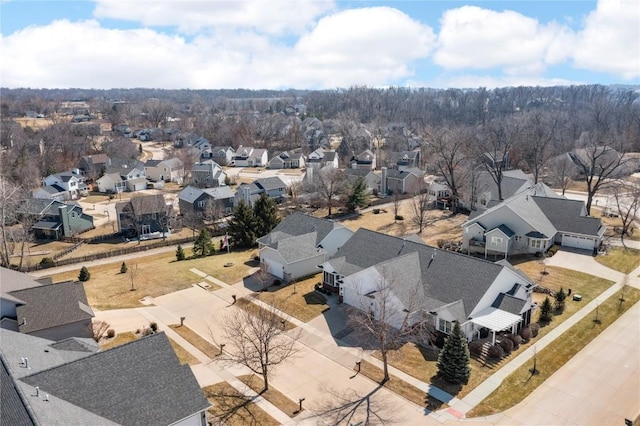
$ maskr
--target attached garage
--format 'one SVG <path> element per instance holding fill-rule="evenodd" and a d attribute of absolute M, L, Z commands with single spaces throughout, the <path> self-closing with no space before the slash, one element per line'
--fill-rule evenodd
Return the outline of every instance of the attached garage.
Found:
<path fill-rule="evenodd" d="M 593 250 L 597 241 L 594 237 L 576 236 L 578 235 L 563 234 L 561 246 L 570 247 L 587 250 Z"/>
<path fill-rule="evenodd" d="M 283 279 L 283 265 L 280 263 L 271 259 L 263 258 L 262 261 L 266 266 L 267 270 L 267 272 L 279 278 L 279 279 Z"/>

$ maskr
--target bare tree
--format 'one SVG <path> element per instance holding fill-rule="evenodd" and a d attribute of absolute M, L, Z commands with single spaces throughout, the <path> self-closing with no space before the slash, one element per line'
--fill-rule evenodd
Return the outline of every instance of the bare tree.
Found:
<path fill-rule="evenodd" d="M 404 263 L 400 262 L 390 263 L 370 271 L 371 275 L 354 278 L 346 286 L 352 288 L 351 302 L 353 307 L 349 310 L 347 322 L 357 332 L 364 343 L 368 343 L 380 352 L 383 364 L 383 383 L 389 380 L 388 364 L 389 360 L 389 352 L 408 342 L 413 342 L 426 345 L 431 343 L 433 335 L 433 327 L 418 309 L 418 303 L 422 300 L 421 283 L 400 283 L 395 277 L 400 276 Z"/>
<path fill-rule="evenodd" d="M 101 320 L 93 320 L 91 324 L 92 337 L 97 343 L 102 339 L 109 328 L 110 324 L 105 321 Z"/>
<path fill-rule="evenodd" d="M 555 131 L 558 122 L 557 117 L 553 116 L 549 113 L 538 110 L 526 113 L 521 119 L 522 125 L 522 135 L 520 149 L 522 155 L 534 177 L 534 183 L 538 182 L 544 166 L 549 158 L 550 152 L 550 146 L 555 136 Z"/>
<path fill-rule="evenodd" d="M 427 185 L 422 181 L 417 192 L 411 200 L 409 204 L 410 210 L 410 219 L 415 226 L 418 226 L 419 230 L 418 233 L 421 234 L 427 224 L 427 214 L 430 209 L 431 203 Z"/>
<path fill-rule="evenodd" d="M 167 118 L 173 111 L 173 106 L 170 102 L 157 99 L 152 99 L 145 102 L 142 106 L 142 110 L 146 117 L 150 126 L 156 128 L 160 126 Z"/>
<path fill-rule="evenodd" d="M 577 173 L 577 169 L 575 164 L 567 154 L 564 154 L 549 161 L 549 178 L 554 186 L 559 186 L 562 190 L 562 195 L 565 195 L 566 190 L 576 177 Z"/>
<path fill-rule="evenodd" d="M 298 329 L 289 332 L 284 329 L 283 322 L 288 319 L 281 316 L 276 299 L 269 301 L 270 305 L 256 309 L 236 309 L 230 314 L 225 316 L 219 324 L 227 343 L 225 347 L 229 349 L 220 356 L 221 360 L 245 366 L 252 372 L 263 377 L 264 384 L 263 392 L 269 390 L 269 380 L 275 368 L 284 363 L 297 353 L 296 342 L 299 335 Z"/>
<path fill-rule="evenodd" d="M 488 123 L 479 136 L 478 145 L 480 149 L 479 155 L 483 165 L 497 186 L 499 201 L 503 200 L 502 188 L 503 172 L 509 169 L 510 157 L 514 142 L 518 138 L 519 132 L 519 126 L 514 120 L 499 120 L 495 119 Z"/>
<path fill-rule="evenodd" d="M 137 276 L 138 272 L 137 263 L 134 263 L 132 266 L 128 267 L 128 272 L 131 284 L 130 291 L 134 291 L 136 290 L 135 285 L 135 277 Z"/>
<path fill-rule="evenodd" d="M 325 167 L 319 170 L 318 170 L 313 173 L 313 178 L 311 182 L 307 182 L 308 186 L 307 191 L 310 192 L 317 193 L 328 208 L 328 216 L 331 216 L 332 212 L 332 208 L 338 197 L 340 195 L 344 192 L 346 179 L 345 179 L 343 170 L 331 167 Z"/>
<path fill-rule="evenodd" d="M 624 237 L 631 234 L 632 225 L 640 209 L 640 184 L 627 184 L 625 185 L 615 187 L 614 197 L 616 205 L 616 209 L 622 224 L 620 232 L 621 232 L 621 242 L 626 249 Z"/>
<path fill-rule="evenodd" d="M 399 194 L 396 190 L 393 195 L 393 201 L 394 219 L 394 223 L 396 223 L 399 215 L 400 205 L 400 196 Z"/>
<path fill-rule="evenodd" d="M 18 185 L 13 184 L 5 178 L 0 176 L 0 237 L 1 241 L 0 254 L 0 265 L 6 267 L 10 267 L 10 258 L 13 253 L 13 243 L 14 239 L 12 234 L 13 226 L 17 221 L 16 211 L 21 202 L 22 188 Z"/>

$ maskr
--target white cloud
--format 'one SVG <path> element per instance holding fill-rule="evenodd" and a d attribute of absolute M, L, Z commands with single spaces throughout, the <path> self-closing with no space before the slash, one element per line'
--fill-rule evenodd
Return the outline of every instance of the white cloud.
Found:
<path fill-rule="evenodd" d="M 636 0 L 600 0 L 595 11 L 589 14 L 586 19 L 584 28 L 577 36 L 575 51 L 573 58 L 576 66 L 580 68 L 616 74 L 626 79 L 640 78 L 640 2 Z"/>
<path fill-rule="evenodd" d="M 464 74 L 454 75 L 446 74 L 432 79 L 428 81 L 420 81 L 412 80 L 407 82 L 408 87 L 425 87 L 440 88 L 444 89 L 449 88 L 474 88 L 485 87 L 489 89 L 507 87 L 530 86 L 539 86 L 543 87 L 563 85 L 573 85 L 588 84 L 588 83 L 559 78 L 549 78 L 534 76 L 505 76 Z"/>
<path fill-rule="evenodd" d="M 444 12 L 441 22 L 441 30 L 438 37 L 438 49 L 434 56 L 435 63 L 446 69 L 487 69 L 499 67 L 509 74 L 518 74 L 533 75 L 541 73 L 548 65 L 565 60 L 568 52 L 564 47 L 570 38 L 568 30 L 554 23 L 544 25 L 533 19 L 513 11 L 498 12 L 474 6 L 466 6 Z"/>
<path fill-rule="evenodd" d="M 273 34 L 279 34 L 287 32 L 301 33 L 319 16 L 332 9 L 334 5 L 332 0 L 224 0 L 167 1 L 145 0 L 125 1 L 119 0 L 98 0 L 93 16 L 100 19 L 105 18 L 138 22 L 146 26 L 174 26 L 186 33 L 194 33 L 204 28 L 215 27 L 235 27 L 250 28 L 256 31 Z"/>

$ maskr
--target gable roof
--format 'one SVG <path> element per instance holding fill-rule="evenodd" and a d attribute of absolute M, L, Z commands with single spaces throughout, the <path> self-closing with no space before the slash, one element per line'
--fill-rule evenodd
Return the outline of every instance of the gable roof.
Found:
<path fill-rule="evenodd" d="M 3 267 L 0 267 L 0 297 L 15 302 L 24 302 L 12 294 L 13 292 L 27 289 L 42 286 L 43 284 L 35 280 L 27 274 Z"/>
<path fill-rule="evenodd" d="M 602 225 L 601 219 L 593 217 L 583 216 L 584 204 L 582 201 L 534 196 L 533 199 L 541 210 L 558 231 L 562 231 L 587 235 L 598 235 L 598 232 Z"/>
<path fill-rule="evenodd" d="M 22 399 L 17 385 L 9 374 L 4 362 L 0 362 L 0 402 L 1 400 L 0 411 L 1 415 L 0 424 L 4 425 L 19 426 L 31 426 L 36 424 L 35 420 L 29 412 L 25 403 Z"/>
<path fill-rule="evenodd" d="M 133 209 L 134 213 L 138 215 L 148 214 L 162 212 L 167 212 L 168 207 L 164 198 L 163 194 L 153 194 L 149 195 L 145 195 L 132 197 L 129 201 L 129 203 Z"/>
<path fill-rule="evenodd" d="M 25 303 L 16 307 L 16 316 L 22 324 L 18 327 L 21 333 L 28 333 L 90 319 L 95 315 L 88 304 L 84 287 L 82 283 L 69 281 L 64 283 L 44 285 L 14 291 L 10 294 Z M 26 320 L 23 324 L 22 319 Z"/>
<path fill-rule="evenodd" d="M 145 168 L 156 167 L 162 162 L 162 160 L 158 160 L 150 159 L 145 162 L 144 165 Z"/>
<path fill-rule="evenodd" d="M 275 189 L 286 188 L 286 183 L 279 177 L 275 176 L 275 177 L 260 178 L 253 182 L 255 186 L 266 191 Z"/>
<path fill-rule="evenodd" d="M 333 230 L 337 228 L 342 228 L 345 226 L 327 219 L 315 217 L 298 212 L 294 213 L 286 217 L 273 229 L 271 233 L 258 239 L 258 242 L 262 244 L 275 247 L 278 241 L 287 238 L 313 233 L 315 233 L 315 240 L 314 245 L 316 246 Z"/>

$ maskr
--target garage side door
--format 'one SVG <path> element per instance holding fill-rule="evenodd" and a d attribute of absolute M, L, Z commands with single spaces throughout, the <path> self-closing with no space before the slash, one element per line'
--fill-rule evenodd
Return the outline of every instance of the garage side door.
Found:
<path fill-rule="evenodd" d="M 562 242 L 562 246 L 571 247 L 581 249 L 589 250 L 593 250 L 594 246 L 594 240 L 591 238 L 563 234 Z"/>

